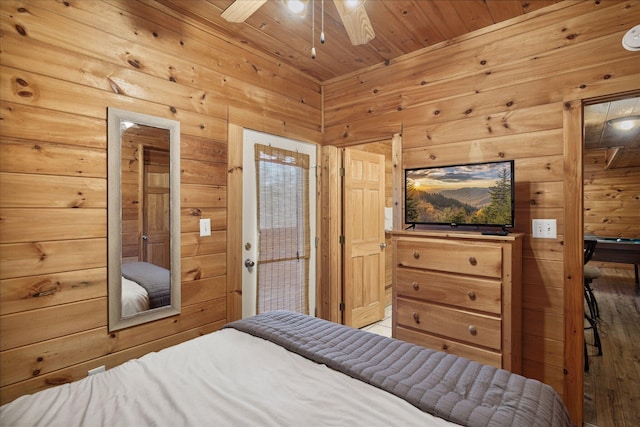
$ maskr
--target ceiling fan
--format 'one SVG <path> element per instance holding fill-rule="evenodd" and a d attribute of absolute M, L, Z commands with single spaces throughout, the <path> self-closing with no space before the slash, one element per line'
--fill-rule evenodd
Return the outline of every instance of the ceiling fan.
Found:
<path fill-rule="evenodd" d="M 333 0 L 350 40 L 353 45 L 362 45 L 367 43 L 375 37 L 375 34 L 364 6 L 364 0 Z M 221 16 L 229 22 L 239 23 L 243 22 L 261 7 L 268 0 L 235 0 L 228 8 L 224 10 Z M 307 0 L 302 3 L 310 2 Z M 311 2 L 313 8 L 313 0 Z"/>

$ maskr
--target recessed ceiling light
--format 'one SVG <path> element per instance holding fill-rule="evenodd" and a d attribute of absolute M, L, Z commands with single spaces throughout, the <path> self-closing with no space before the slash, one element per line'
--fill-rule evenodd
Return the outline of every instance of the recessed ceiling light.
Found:
<path fill-rule="evenodd" d="M 607 123 L 616 129 L 621 131 L 625 131 L 625 132 L 640 126 L 640 116 L 637 115 L 633 116 L 629 116 L 621 117 L 613 119 L 607 121 Z"/>
<path fill-rule="evenodd" d="M 623 37 L 622 41 L 622 45 L 626 50 L 633 51 L 640 51 L 640 25 L 636 25 L 636 26 L 629 30 Z"/>

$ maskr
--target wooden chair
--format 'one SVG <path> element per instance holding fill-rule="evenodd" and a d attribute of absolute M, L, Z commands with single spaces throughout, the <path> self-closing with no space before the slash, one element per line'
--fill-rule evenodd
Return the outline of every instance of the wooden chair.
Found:
<path fill-rule="evenodd" d="M 601 275 L 599 268 L 591 265 L 586 265 L 592 257 L 598 240 L 593 240 L 585 239 L 584 260 L 584 290 L 591 317 L 595 320 L 599 318 L 599 308 L 592 289 L 591 282 Z"/>
<path fill-rule="evenodd" d="M 591 286 L 592 281 L 600 276 L 600 271 L 597 267 L 586 265 L 592 257 L 597 243 L 596 239 L 585 239 L 584 244 L 584 295 L 589 314 L 584 313 L 584 317 L 590 325 L 584 328 L 593 330 L 594 340 L 594 346 L 598 348 L 598 355 L 602 355 L 602 347 L 597 325 L 597 320 L 599 317 L 599 308 Z M 586 340 L 584 341 L 584 358 L 585 356 L 584 368 L 585 372 L 589 370 L 589 364 Z"/>

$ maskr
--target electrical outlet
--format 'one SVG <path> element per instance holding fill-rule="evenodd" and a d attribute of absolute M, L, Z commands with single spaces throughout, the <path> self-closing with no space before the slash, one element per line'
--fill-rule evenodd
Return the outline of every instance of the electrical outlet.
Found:
<path fill-rule="evenodd" d="M 544 238 L 553 239 L 557 238 L 557 226 L 556 219 L 532 219 L 532 234 L 533 238 Z"/>
<path fill-rule="evenodd" d="M 105 370 L 105 366 L 103 365 L 96 368 L 89 370 L 88 373 L 89 376 L 99 373 L 104 372 Z"/>
<path fill-rule="evenodd" d="M 210 218 L 205 218 L 207 219 L 200 219 L 200 236 L 211 236 L 211 223 Z"/>

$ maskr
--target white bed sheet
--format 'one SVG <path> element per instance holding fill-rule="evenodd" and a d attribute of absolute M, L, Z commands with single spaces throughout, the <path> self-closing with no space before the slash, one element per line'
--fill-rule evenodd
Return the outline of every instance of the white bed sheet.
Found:
<path fill-rule="evenodd" d="M 128 317 L 149 309 L 150 307 L 150 301 L 148 293 L 144 288 L 137 283 L 128 279 L 123 276 L 121 284 L 122 284 L 121 304 L 123 317 Z"/>
<path fill-rule="evenodd" d="M 4 426 L 157 426 L 414 426 L 450 426 L 455 425 L 421 411 L 398 397 L 304 358 L 272 343 L 232 329 L 224 329 L 126 363 L 120 366 L 78 381 L 20 398 L 0 408 L 0 424 Z"/>

